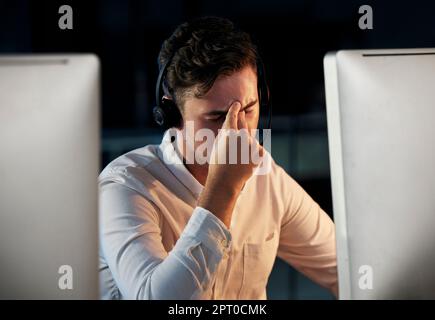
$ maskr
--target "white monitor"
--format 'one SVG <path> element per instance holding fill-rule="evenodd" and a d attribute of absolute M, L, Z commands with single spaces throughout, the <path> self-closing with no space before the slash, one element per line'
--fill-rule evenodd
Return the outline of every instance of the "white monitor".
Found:
<path fill-rule="evenodd" d="M 15 56 L 0 56 L 0 299 L 98 299 L 98 256 L 97 207 L 98 201 L 97 178 L 99 171 L 99 61 L 94 55 L 21 55 Z"/>
<path fill-rule="evenodd" d="M 392 50 L 345 50 L 327 54 L 324 61 L 330 160 L 332 185 L 334 217 L 336 225 L 339 282 L 339 298 L 347 299 L 435 299 L 435 49 L 396 49 Z"/>

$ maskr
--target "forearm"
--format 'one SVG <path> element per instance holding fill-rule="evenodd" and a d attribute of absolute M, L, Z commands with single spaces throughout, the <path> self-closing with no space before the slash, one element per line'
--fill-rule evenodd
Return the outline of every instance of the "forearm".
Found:
<path fill-rule="evenodd" d="M 216 232 L 215 227 L 210 228 L 209 222 L 205 223 L 201 223 L 201 228 L 209 230 L 208 231 L 195 233 L 202 239 L 198 240 L 190 234 L 185 234 L 178 240 L 176 245 L 169 254 L 150 274 L 142 288 L 143 292 L 138 296 L 142 299 L 210 299 L 211 289 L 214 282 L 218 266 L 223 256 L 223 249 L 221 246 L 222 239 L 227 239 Z"/>
<path fill-rule="evenodd" d="M 198 200 L 198 206 L 208 210 L 221 220 L 229 229 L 231 220 L 233 210 L 239 194 L 241 189 L 240 187 L 228 186 L 221 183 L 214 181 L 207 181 L 205 187 Z"/>
<path fill-rule="evenodd" d="M 231 235 L 222 222 L 212 214 L 201 208 L 195 208 L 193 214 L 172 250 L 164 255 L 158 247 L 157 241 L 141 239 L 134 231 L 135 228 L 121 228 L 117 233 L 124 232 L 121 238 L 114 236 L 112 232 L 104 236 L 102 245 L 106 255 L 106 259 L 124 299 L 201 299 L 210 298 L 211 289 L 214 282 L 218 266 L 231 241 Z M 144 249 L 144 240 L 147 244 Z"/>

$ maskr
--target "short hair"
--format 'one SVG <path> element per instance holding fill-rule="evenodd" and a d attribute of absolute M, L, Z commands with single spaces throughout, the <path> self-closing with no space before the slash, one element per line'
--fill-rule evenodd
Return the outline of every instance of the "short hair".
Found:
<path fill-rule="evenodd" d="M 190 94 L 198 98 L 204 96 L 211 88 L 219 76 L 228 76 L 240 70 L 249 65 L 256 71 L 258 52 L 249 35 L 236 27 L 229 19 L 209 16 L 196 19 L 179 25 L 170 37 L 163 42 L 158 58 L 159 69 L 171 58 L 166 70 L 165 80 L 163 84 L 164 92 L 176 102 L 180 110 L 183 108 L 186 96 Z"/>

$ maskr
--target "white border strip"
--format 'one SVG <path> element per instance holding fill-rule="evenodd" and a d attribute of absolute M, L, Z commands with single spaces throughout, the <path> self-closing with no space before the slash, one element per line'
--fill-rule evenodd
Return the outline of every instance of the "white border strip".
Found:
<path fill-rule="evenodd" d="M 337 52 L 330 52 L 325 55 L 324 60 L 325 91 L 326 93 L 327 117 L 330 168 L 331 170 L 331 179 L 333 206 L 333 213 L 336 230 L 337 267 L 338 269 L 339 293 L 339 299 L 351 299 L 351 285 L 347 230 L 344 179 L 342 144 L 341 138 L 342 134 L 341 127 L 340 114 L 338 78 Z"/>

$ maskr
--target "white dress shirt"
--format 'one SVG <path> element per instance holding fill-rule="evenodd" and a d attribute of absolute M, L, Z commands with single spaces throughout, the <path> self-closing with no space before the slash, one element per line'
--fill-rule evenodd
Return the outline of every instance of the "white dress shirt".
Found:
<path fill-rule="evenodd" d="M 229 230 L 223 222 L 206 209 L 197 206 L 197 200 L 203 188 L 180 161 L 179 155 L 166 132 L 160 145 L 151 145 L 128 152 L 111 162 L 99 176 L 100 200 L 99 218 L 100 228 L 100 293 L 102 299 L 266 299 L 266 285 L 276 257 L 280 257 L 314 281 L 336 293 L 337 285 L 335 230 L 333 222 L 312 198 L 270 157 L 272 164 L 271 171 L 265 175 L 253 175 L 246 183 L 237 200 Z"/>

